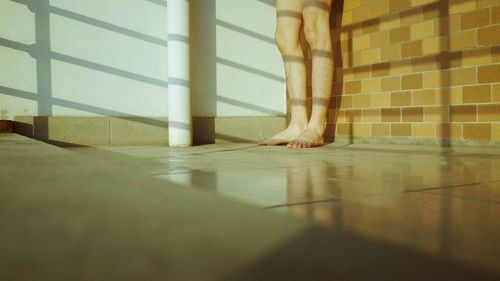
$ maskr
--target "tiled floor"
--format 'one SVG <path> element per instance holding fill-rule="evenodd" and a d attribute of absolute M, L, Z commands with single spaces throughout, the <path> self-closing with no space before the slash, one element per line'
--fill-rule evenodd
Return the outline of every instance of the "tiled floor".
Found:
<path fill-rule="evenodd" d="M 259 147 L 252 144 L 218 144 L 190 148 L 138 147 L 98 149 L 88 148 L 74 148 L 73 150 L 87 156 L 102 159 L 119 166 L 183 185 L 187 188 L 197 188 L 252 205 L 345 231 L 370 239 L 393 245 L 405 247 L 436 257 L 449 259 L 467 265 L 493 271 L 500 271 L 500 150 L 491 148 L 451 148 L 385 145 L 332 145 L 306 150 L 290 150 L 283 147 Z"/>
<path fill-rule="evenodd" d="M 268 280 L 327 281 L 392 280 L 500 280 L 499 166 L 500 152 L 492 149 L 441 149 L 434 147 L 331 145 L 303 151 L 294 151 L 281 147 L 260 147 L 250 144 L 214 145 L 186 148 L 146 147 L 116 148 L 81 148 L 63 149 L 17 135 L 0 133 L 0 280 L 173 280 L 177 281 Z"/>

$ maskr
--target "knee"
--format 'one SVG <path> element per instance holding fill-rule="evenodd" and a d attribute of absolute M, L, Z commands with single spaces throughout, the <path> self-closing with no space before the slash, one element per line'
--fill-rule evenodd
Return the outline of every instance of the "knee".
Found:
<path fill-rule="evenodd" d="M 304 31 L 305 37 L 309 45 L 314 49 L 325 49 L 331 44 L 330 37 L 329 21 L 328 17 L 318 13 L 312 13 L 309 15 L 305 16 L 304 27 Z"/>
<path fill-rule="evenodd" d="M 282 54 L 287 54 L 294 53 L 300 46 L 299 34 L 295 34 L 289 31 L 280 29 L 277 29 L 275 35 L 275 42 L 279 50 Z"/>

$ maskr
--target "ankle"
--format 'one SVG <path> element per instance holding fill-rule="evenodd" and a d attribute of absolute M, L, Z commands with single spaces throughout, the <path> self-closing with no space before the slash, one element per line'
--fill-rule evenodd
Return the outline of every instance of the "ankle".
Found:
<path fill-rule="evenodd" d="M 326 129 L 326 122 L 324 121 L 320 122 L 311 122 L 307 125 L 307 129 L 311 130 L 315 132 L 320 135 L 322 135 Z"/>
<path fill-rule="evenodd" d="M 297 118 L 292 118 L 288 126 L 291 127 L 295 128 L 304 129 L 307 127 L 309 122 L 308 123 L 307 119 Z"/>

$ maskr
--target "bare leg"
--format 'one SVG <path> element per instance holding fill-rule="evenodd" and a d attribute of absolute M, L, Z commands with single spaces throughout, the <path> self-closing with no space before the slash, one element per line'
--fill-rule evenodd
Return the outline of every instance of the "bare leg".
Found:
<path fill-rule="evenodd" d="M 302 24 L 303 0 L 276 0 L 277 15 L 276 38 L 276 43 L 283 58 L 285 67 L 286 83 L 287 88 L 291 102 L 291 118 L 289 126 L 283 131 L 259 144 L 263 145 L 274 145 L 287 144 L 301 134 L 307 125 L 306 98 L 306 69 L 304 59 L 304 55 L 300 43 L 300 32 Z"/>
<path fill-rule="evenodd" d="M 306 38 L 312 50 L 312 86 L 313 102 L 311 118 L 306 128 L 297 138 L 290 142 L 287 146 L 293 148 L 306 148 L 323 145 L 324 143 L 324 132 L 326 128 L 326 116 L 331 95 L 332 82 L 333 78 L 333 53 L 331 40 L 329 23 L 330 11 L 332 0 L 303 0 L 304 6 L 304 28 Z"/>

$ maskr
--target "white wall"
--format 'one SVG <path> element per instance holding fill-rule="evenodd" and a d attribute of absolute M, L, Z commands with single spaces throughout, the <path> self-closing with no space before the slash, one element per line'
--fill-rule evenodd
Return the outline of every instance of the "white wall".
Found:
<path fill-rule="evenodd" d="M 34 0 L 42 6 L 27 6 L 28 0 L 1 0 L 0 5 L 0 109 L 3 118 L 18 115 L 93 115 L 167 117 L 167 51 L 166 0 Z M 273 41 L 275 22 L 275 8 L 261 0 L 191 0 L 193 23 L 193 109 L 195 116 L 248 116 L 283 115 L 285 110 L 284 83 L 282 63 Z M 43 2 L 48 3 L 45 11 Z"/>

